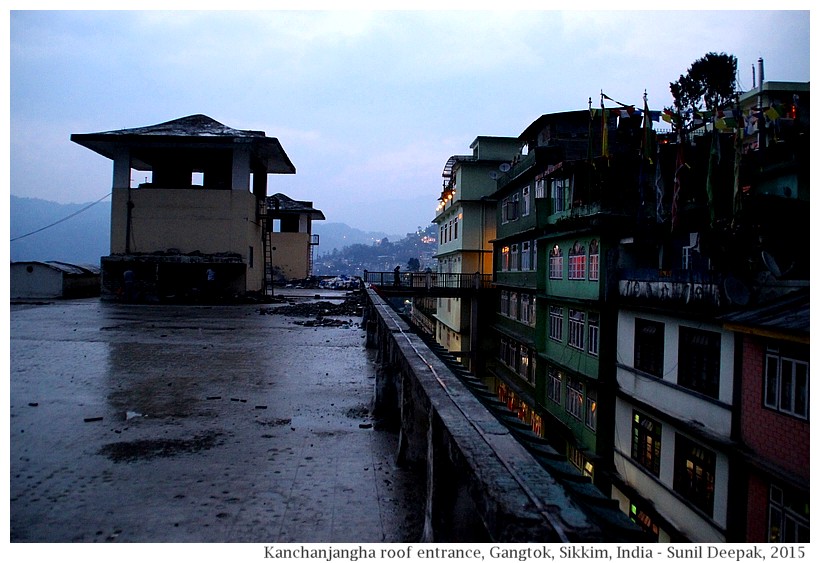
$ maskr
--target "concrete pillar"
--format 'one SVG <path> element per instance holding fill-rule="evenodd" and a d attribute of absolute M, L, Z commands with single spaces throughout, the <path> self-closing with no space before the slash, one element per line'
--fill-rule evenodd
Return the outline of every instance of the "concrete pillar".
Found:
<path fill-rule="evenodd" d="M 267 175 L 264 168 L 258 168 L 253 171 L 253 185 L 252 189 L 255 196 L 260 199 L 267 197 Z"/>
<path fill-rule="evenodd" d="M 126 147 L 119 147 L 113 159 L 113 172 L 112 189 L 126 189 L 130 188 L 131 176 L 130 150 Z"/>
<path fill-rule="evenodd" d="M 250 139 L 234 139 L 232 167 L 231 189 L 236 190 L 250 191 L 250 175 L 251 171 L 250 162 Z"/>

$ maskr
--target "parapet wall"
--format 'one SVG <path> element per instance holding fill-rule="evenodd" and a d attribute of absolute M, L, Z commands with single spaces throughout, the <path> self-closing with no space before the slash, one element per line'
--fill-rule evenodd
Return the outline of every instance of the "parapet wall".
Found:
<path fill-rule="evenodd" d="M 509 429 L 492 414 L 396 312 L 372 289 L 367 289 L 363 324 L 367 331 L 367 345 L 378 350 L 379 367 L 374 396 L 374 414 L 401 424 L 397 461 L 401 464 L 413 464 L 426 468 L 426 509 L 423 541 L 447 542 L 470 541 L 515 542 L 598 542 L 619 540 L 607 536 L 574 500 L 563 486 L 555 480 L 511 434 Z"/>

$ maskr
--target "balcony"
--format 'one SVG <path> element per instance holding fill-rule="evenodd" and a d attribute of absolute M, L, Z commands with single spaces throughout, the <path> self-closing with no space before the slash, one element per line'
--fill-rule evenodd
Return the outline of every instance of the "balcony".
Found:
<path fill-rule="evenodd" d="M 532 151 L 518 160 L 519 161 L 514 161 L 510 170 L 498 179 L 497 184 L 498 189 L 501 189 L 510 183 L 516 178 L 532 167 L 536 161 L 536 151 Z"/>

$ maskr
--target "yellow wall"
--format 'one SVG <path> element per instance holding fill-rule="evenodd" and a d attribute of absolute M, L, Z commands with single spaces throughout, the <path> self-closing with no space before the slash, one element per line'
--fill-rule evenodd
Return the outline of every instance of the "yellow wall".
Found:
<path fill-rule="evenodd" d="M 112 196 L 111 239 L 111 254 L 122 254 L 126 252 L 126 212 L 129 195 L 133 204 L 131 224 L 131 253 L 150 253 L 174 248 L 185 254 L 196 251 L 208 254 L 231 252 L 241 255 L 244 263 L 249 265 L 250 250 L 253 246 L 253 267 L 247 267 L 246 290 L 259 290 L 262 286 L 264 263 L 262 244 L 262 230 L 256 219 L 256 199 L 252 193 L 242 190 L 162 189 L 143 188 L 139 189 L 114 189 Z"/>
<path fill-rule="evenodd" d="M 275 232 L 271 234 L 271 244 L 275 249 L 272 255 L 272 265 L 280 269 L 286 279 L 306 279 L 309 274 L 309 248 L 310 234 L 306 233 Z"/>

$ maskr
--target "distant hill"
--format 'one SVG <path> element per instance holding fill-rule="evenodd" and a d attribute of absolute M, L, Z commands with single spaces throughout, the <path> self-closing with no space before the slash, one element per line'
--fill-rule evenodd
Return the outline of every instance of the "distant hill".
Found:
<path fill-rule="evenodd" d="M 406 235 L 404 234 L 399 235 L 397 234 L 391 235 L 381 232 L 367 232 L 349 226 L 343 223 L 328 223 L 324 221 L 317 221 L 312 224 L 312 228 L 313 234 L 319 234 L 319 245 L 317 248 L 317 254 L 321 255 L 329 253 L 335 249 L 340 250 L 345 247 L 357 244 L 371 245 L 375 242 L 387 238 L 392 241 L 398 240 Z"/>
<path fill-rule="evenodd" d="M 12 239 L 31 233 L 77 213 L 78 214 L 58 224 L 10 243 L 10 260 L 15 261 L 38 261 L 53 260 L 74 263 L 100 264 L 100 257 L 108 254 L 110 246 L 110 198 L 81 211 L 90 204 L 62 204 L 45 200 L 10 195 L 10 235 Z M 320 243 L 315 252 L 320 256 L 356 244 L 370 246 L 386 237 L 391 241 L 399 241 L 406 234 L 388 234 L 381 232 L 366 232 L 341 223 L 313 222 L 313 233 L 319 235 Z"/>
<path fill-rule="evenodd" d="M 109 253 L 110 243 L 110 199 L 106 199 L 83 211 L 89 204 L 61 204 L 40 199 L 18 197 L 10 195 L 10 260 L 15 261 L 39 261 L 52 260 L 72 263 L 100 265 L 100 257 Z M 76 215 L 51 227 L 17 240 L 13 239 L 33 232 L 66 218 L 75 213 Z"/>

